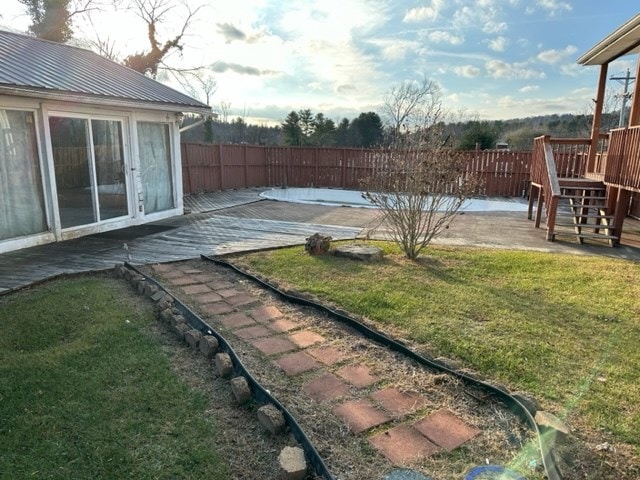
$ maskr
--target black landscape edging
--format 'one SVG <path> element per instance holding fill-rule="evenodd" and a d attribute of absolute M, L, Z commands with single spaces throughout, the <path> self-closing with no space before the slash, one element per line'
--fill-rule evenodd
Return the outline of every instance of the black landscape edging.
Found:
<path fill-rule="evenodd" d="M 507 404 L 510 409 L 523 420 L 527 422 L 536 435 L 538 445 L 546 475 L 549 480 L 562 480 L 562 476 L 553 456 L 550 446 L 546 444 L 535 420 L 531 414 L 523 404 L 507 392 L 492 385 L 418 354 L 398 341 L 363 324 L 345 313 L 336 310 L 309 299 L 285 292 L 228 261 L 219 257 L 209 257 L 201 254 L 202 259 L 229 268 L 275 293 L 286 301 L 313 308 L 351 327 L 366 337 L 380 344 L 406 356 L 429 368 L 452 375 L 469 385 L 482 389 L 494 395 Z"/>
<path fill-rule="evenodd" d="M 266 404 L 270 403 L 276 406 L 283 415 L 289 429 L 304 451 L 306 459 L 316 474 L 327 480 L 336 480 L 301 427 L 291 413 L 255 379 L 244 365 L 227 340 L 183 303 L 163 287 L 157 280 L 143 273 L 126 261 L 124 266 L 140 275 L 173 298 L 175 307 L 186 320 L 188 324 L 202 333 L 215 336 L 218 341 L 220 349 L 227 353 L 232 359 L 234 367 L 234 373 L 245 377 L 250 386 L 253 395 L 258 404 Z"/>

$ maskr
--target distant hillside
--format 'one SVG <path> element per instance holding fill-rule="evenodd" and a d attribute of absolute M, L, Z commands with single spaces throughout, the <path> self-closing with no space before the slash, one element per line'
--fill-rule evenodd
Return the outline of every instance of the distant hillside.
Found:
<path fill-rule="evenodd" d="M 495 148 L 496 142 L 507 143 L 512 150 L 530 150 L 535 137 L 543 135 L 549 135 L 553 137 L 586 138 L 590 136 L 592 120 L 592 115 L 574 114 L 555 114 L 507 120 L 487 121 L 471 121 L 454 123 L 446 125 L 446 131 L 453 145 L 464 150 L 473 149 L 476 143 L 480 143 L 482 149 Z M 601 131 L 605 132 L 618 126 L 619 112 L 603 114 Z"/>

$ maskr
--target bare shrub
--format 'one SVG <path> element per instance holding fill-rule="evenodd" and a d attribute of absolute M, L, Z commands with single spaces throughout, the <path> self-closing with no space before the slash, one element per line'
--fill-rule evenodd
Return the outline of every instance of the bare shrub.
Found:
<path fill-rule="evenodd" d="M 366 180 L 364 197 L 381 210 L 385 221 L 389 227 L 391 236 L 409 259 L 415 260 L 421 252 L 442 230 L 447 228 L 460 211 L 465 201 L 476 191 L 478 184 L 477 178 L 465 171 L 466 162 L 460 153 L 444 145 L 442 138 L 442 129 L 438 124 L 418 128 L 398 139 L 381 153 L 378 164 L 373 174 Z"/>

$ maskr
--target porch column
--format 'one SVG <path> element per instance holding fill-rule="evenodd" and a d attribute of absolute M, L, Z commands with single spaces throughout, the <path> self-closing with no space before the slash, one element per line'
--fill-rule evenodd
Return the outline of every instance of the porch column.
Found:
<path fill-rule="evenodd" d="M 593 118 L 591 134 L 591 141 L 590 145 L 586 171 L 588 173 L 594 171 L 595 160 L 599 139 L 602 113 L 603 109 L 605 90 L 607 78 L 608 67 L 608 63 L 601 65 L 596 97 L 595 109 Z"/>
<path fill-rule="evenodd" d="M 634 92 L 633 94 L 628 126 L 630 127 L 640 125 L 640 64 L 640 58 L 636 66 L 636 80 L 634 83 Z"/>
<path fill-rule="evenodd" d="M 622 233 L 624 221 L 628 213 L 630 200 L 631 196 L 631 191 L 624 189 L 619 189 L 617 199 L 613 222 L 614 222 L 614 229 L 615 235 L 619 238 L 616 240 L 616 244 L 620 244 Z"/>

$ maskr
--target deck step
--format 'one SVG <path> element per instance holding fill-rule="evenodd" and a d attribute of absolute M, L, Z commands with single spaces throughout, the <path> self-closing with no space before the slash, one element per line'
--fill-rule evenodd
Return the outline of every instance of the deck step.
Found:
<path fill-rule="evenodd" d="M 565 199 L 586 200 L 606 200 L 606 197 L 602 196 L 585 196 L 577 194 L 576 195 L 562 194 L 560 196 L 561 199 Z"/>
<path fill-rule="evenodd" d="M 590 214 L 586 214 L 574 213 L 576 214 L 571 214 L 569 218 L 571 219 L 575 218 L 588 219 L 596 219 L 609 220 L 613 220 L 614 216 L 612 215 Z M 565 217 L 560 217 L 560 221 L 561 220 Z"/>
<path fill-rule="evenodd" d="M 617 240 L 618 236 L 606 234 L 594 233 L 581 233 L 579 234 L 574 231 L 565 231 L 559 230 L 561 231 L 554 231 L 552 235 L 571 236 L 576 237 L 584 239 L 592 239 L 613 240 Z"/>
<path fill-rule="evenodd" d="M 613 226 L 609 225 L 602 224 L 586 223 L 582 224 L 568 221 L 570 222 L 556 222 L 555 226 L 558 227 L 583 228 L 581 229 L 601 229 L 599 230 L 613 229 Z"/>

